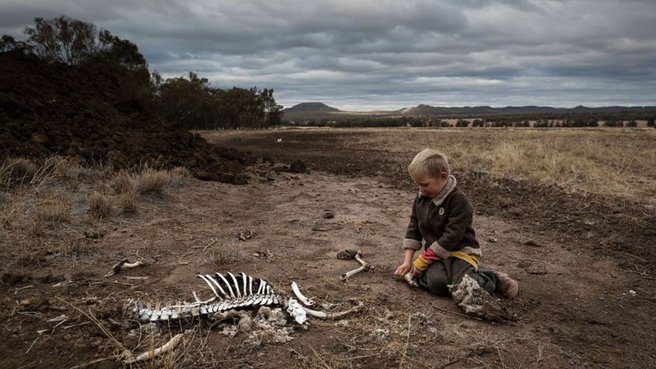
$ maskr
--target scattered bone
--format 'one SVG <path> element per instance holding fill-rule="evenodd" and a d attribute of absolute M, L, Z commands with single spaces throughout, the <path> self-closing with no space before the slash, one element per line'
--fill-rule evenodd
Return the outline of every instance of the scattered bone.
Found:
<path fill-rule="evenodd" d="M 360 301 L 354 300 L 349 300 L 354 306 L 348 309 L 342 311 L 336 312 L 327 312 L 314 310 L 307 308 L 303 308 L 308 315 L 318 318 L 326 320 L 335 320 L 340 319 L 346 316 L 356 312 L 360 311 L 364 308 L 364 304 Z"/>
<path fill-rule="evenodd" d="M 108 277 L 112 276 L 116 274 L 122 270 L 130 269 L 145 265 L 147 264 L 140 260 L 139 260 L 135 262 L 131 263 L 126 259 L 125 259 L 114 265 L 110 271 L 104 275 L 104 277 Z"/>
<path fill-rule="evenodd" d="M 148 360 L 163 354 L 172 350 L 182 341 L 184 337 L 184 333 L 180 333 L 175 336 L 170 340 L 166 343 L 160 347 L 153 350 L 147 351 L 135 357 L 132 353 L 128 352 L 123 353 L 124 358 L 123 362 L 126 364 L 131 364 L 136 362 Z"/>
<path fill-rule="evenodd" d="M 342 260 L 347 260 L 354 259 L 359 262 L 361 266 L 355 269 L 345 273 L 341 275 L 341 280 L 344 281 L 356 274 L 360 272 L 365 271 L 373 270 L 374 266 L 364 261 L 361 257 L 361 251 L 345 250 L 340 252 L 337 257 Z"/>
<path fill-rule="evenodd" d="M 500 301 L 481 288 L 479 284 L 472 278 L 468 275 L 465 275 L 462 281 L 458 284 L 449 286 L 453 300 L 462 311 L 469 316 L 480 318 L 490 321 L 505 322 L 515 321 L 517 317 L 501 305 Z"/>
<path fill-rule="evenodd" d="M 312 306 L 315 304 L 312 300 L 307 298 L 301 293 L 299 288 L 296 282 L 292 282 L 291 285 L 292 290 L 294 294 L 298 299 L 298 300 L 306 306 Z"/>
<path fill-rule="evenodd" d="M 412 272 L 407 272 L 403 277 L 407 284 L 408 283 L 410 285 L 414 287 L 418 287 L 418 284 L 415 278 L 414 277 Z"/>
<path fill-rule="evenodd" d="M 246 241 L 250 239 L 254 236 L 254 232 L 251 230 L 246 230 L 248 231 L 239 232 L 237 236 L 238 239 L 242 241 Z"/>
<path fill-rule="evenodd" d="M 125 279 L 130 280 L 146 280 L 150 278 L 147 276 L 124 276 Z"/>

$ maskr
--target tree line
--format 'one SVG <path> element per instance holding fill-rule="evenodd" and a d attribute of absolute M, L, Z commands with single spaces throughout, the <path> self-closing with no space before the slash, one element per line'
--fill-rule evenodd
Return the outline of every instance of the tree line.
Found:
<path fill-rule="evenodd" d="M 92 24 L 62 15 L 54 19 L 34 18 L 35 25 L 24 30 L 27 40 L 16 40 L 12 35 L 3 35 L 0 39 L 0 52 L 15 53 L 34 56 L 49 63 L 63 63 L 69 65 L 78 65 L 88 63 L 112 63 L 121 66 L 125 72 L 138 76 L 149 101 L 155 107 L 154 111 L 167 121 L 188 129 L 217 129 L 262 128 L 281 123 L 282 107 L 275 102 L 272 89 L 243 88 L 235 87 L 228 89 L 213 87 L 206 78 L 200 77 L 192 71 L 186 76 L 165 79 L 157 72 L 150 73 L 144 56 L 140 53 L 136 44 L 118 37 L 106 30 L 101 30 Z"/>
<path fill-rule="evenodd" d="M 542 114 L 515 116 L 497 116 L 486 118 L 467 119 L 459 118 L 454 123 L 448 122 L 449 118 L 406 116 L 376 117 L 365 117 L 352 119 L 334 120 L 325 119 L 313 120 L 306 120 L 298 123 L 286 122 L 290 125 L 339 127 L 344 128 L 369 127 L 430 127 L 434 128 L 447 127 L 499 128 L 508 127 L 559 128 L 608 127 L 638 127 L 637 121 L 642 120 L 647 122 L 647 127 L 655 128 L 656 112 L 639 112 L 635 113 L 627 112 L 617 113 L 575 113 L 555 115 L 551 115 L 547 119 Z"/>

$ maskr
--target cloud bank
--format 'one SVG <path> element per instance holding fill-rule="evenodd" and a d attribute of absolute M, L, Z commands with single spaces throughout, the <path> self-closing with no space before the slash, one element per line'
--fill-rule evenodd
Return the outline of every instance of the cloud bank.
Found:
<path fill-rule="evenodd" d="M 182 76 L 193 70 L 219 87 L 273 87 L 278 102 L 287 107 L 303 101 L 320 101 L 344 110 L 395 109 L 422 104 L 437 106 L 474 106 L 545 105 L 559 107 L 621 105 L 656 105 L 656 2 L 649 0 L 474 0 L 446 1 L 424 0 L 394 1 L 389 0 L 241 1 L 211 0 L 113 1 L 89 0 L 82 2 L 58 0 L 0 0 L 0 33 L 23 38 L 22 30 L 38 16 L 48 18 L 65 15 L 92 23 L 137 44 L 149 63 L 151 70 L 157 70 L 165 77 Z"/>

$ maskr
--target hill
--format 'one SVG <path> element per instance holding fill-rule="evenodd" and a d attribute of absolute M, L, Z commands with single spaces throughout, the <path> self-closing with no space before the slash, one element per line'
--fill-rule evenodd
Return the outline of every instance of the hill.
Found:
<path fill-rule="evenodd" d="M 283 113 L 322 113 L 341 112 L 340 110 L 320 102 L 303 102 L 305 103 L 300 103 L 289 108 L 283 109 Z"/>

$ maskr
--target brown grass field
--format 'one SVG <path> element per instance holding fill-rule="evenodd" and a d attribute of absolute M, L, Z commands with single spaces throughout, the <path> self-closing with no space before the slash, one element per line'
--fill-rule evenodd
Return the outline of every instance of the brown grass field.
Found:
<path fill-rule="evenodd" d="M 38 166 L 26 157 L 0 163 L 0 245 L 3 254 L 2 277 L 0 368 L 450 368 L 655 368 L 656 360 L 654 269 L 656 229 L 656 129 L 327 129 L 199 132 L 211 143 L 250 152 L 262 159 L 247 169 L 250 180 L 246 186 L 194 180 L 184 168 L 165 170 L 145 166 L 117 172 L 105 167 L 85 168 L 71 158 L 54 157 Z M 519 318 L 507 325 L 466 318 L 449 298 L 430 296 L 395 279 L 392 273 L 401 260 L 401 245 L 415 190 L 404 169 L 417 151 L 429 146 L 442 150 L 450 157 L 452 170 L 476 209 L 474 223 L 483 251 L 483 268 L 506 271 L 521 283 L 518 299 L 500 301 Z M 355 298 L 365 303 L 365 310 L 337 321 L 310 320 L 306 327 L 288 323 L 294 329 L 237 331 L 235 321 L 189 321 L 166 324 L 138 323 L 122 311 L 130 297 L 153 302 L 190 300 L 193 292 L 207 292 L 197 273 L 243 272 L 266 279 L 281 292 L 289 293 L 291 280 L 316 301 L 336 303 Z M 151 360 L 129 365 L 120 358 L 125 351 L 137 354 L 158 347 L 180 332 L 185 336 L 177 349 Z M 375 269 L 340 282 L 340 274 L 357 266 L 355 262 L 336 259 L 337 251 L 358 248 Z M 105 277 L 114 264 L 124 259 L 144 261 L 145 265 Z M 291 173 L 288 165 L 301 159 L 308 171 Z"/>

